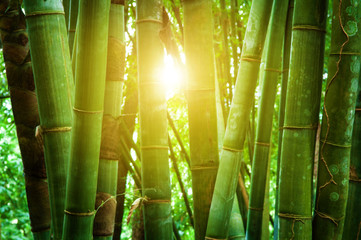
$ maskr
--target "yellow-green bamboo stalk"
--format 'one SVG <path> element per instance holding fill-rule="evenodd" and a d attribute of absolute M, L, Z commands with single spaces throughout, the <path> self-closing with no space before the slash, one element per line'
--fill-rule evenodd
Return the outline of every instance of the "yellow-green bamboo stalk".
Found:
<path fill-rule="evenodd" d="M 38 100 L 40 120 L 40 124 L 39 132 L 43 134 L 45 160 L 47 171 L 50 200 L 52 223 L 52 230 L 54 239 L 61 239 L 62 235 L 64 212 L 64 205 L 66 182 L 66 176 L 70 153 L 70 133 L 72 121 L 72 113 L 71 113 L 73 89 L 73 78 L 70 63 L 70 59 L 68 45 L 66 41 L 67 37 L 63 7 L 61 0 L 53 0 L 45 1 L 39 0 L 33 1 L 29 0 L 25 0 L 24 5 L 28 30 L 35 83 Z"/>
<path fill-rule="evenodd" d="M 85 240 L 92 239 L 93 222 L 95 211 L 95 197 L 97 185 L 100 146 L 104 99 L 104 93 L 106 74 L 108 31 L 110 0 L 105 1 L 91 0 L 80 0 L 79 5 L 78 32 L 77 39 L 76 69 L 75 78 L 76 85 L 75 100 L 73 112 L 74 116 L 72 136 L 71 155 L 67 185 L 67 191 L 65 207 L 65 216 L 63 240 L 69 239 Z"/>
<path fill-rule="evenodd" d="M 262 51 L 266 35 L 269 18 L 273 1 L 269 0 L 253 0 L 252 6 L 247 28 L 246 33 L 236 85 L 235 92 L 230 111 L 222 149 L 219 168 L 209 216 L 206 235 L 208 238 L 225 239 L 228 233 L 229 223 L 233 202 L 237 184 L 237 179 L 240 169 L 241 156 L 248 126 L 250 113 L 253 102 L 254 92 L 256 87 Z"/>
<path fill-rule="evenodd" d="M 187 79 L 187 85 L 186 89 L 187 93 L 189 125 L 190 148 L 194 212 L 195 228 L 195 240 L 204 239 L 214 185 L 218 167 L 217 116 L 215 90 L 215 72 L 213 42 L 213 25 L 212 0 L 186 0 L 183 2 L 184 12 L 184 48 L 186 57 Z"/>
<path fill-rule="evenodd" d="M 137 8 L 137 41 L 138 63 L 139 95 L 139 111 L 140 133 L 142 164 L 142 195 L 148 198 L 144 206 L 144 217 L 145 239 L 157 239 L 164 240 L 172 238 L 172 222 L 170 198 L 171 200 L 170 177 L 168 158 L 167 112 L 166 98 L 163 84 L 160 77 L 163 60 L 164 52 L 163 46 L 159 34 L 160 30 L 164 27 L 162 25 L 163 11 L 162 0 L 136 0 Z"/>
<path fill-rule="evenodd" d="M 101 202 L 103 196 L 110 196 L 115 198 L 117 191 L 118 162 L 121 157 L 120 150 L 120 121 L 122 97 L 124 77 L 125 55 L 124 30 L 124 5 L 117 0 L 111 0 L 109 19 L 108 46 L 107 65 L 104 106 L 104 111 L 102 127 L 102 138 L 100 152 L 97 191 L 97 201 Z M 104 205 L 102 212 L 96 215 L 94 221 L 94 227 L 93 234 L 95 240 L 100 240 L 102 239 L 111 240 L 113 235 L 116 206 L 111 200 Z"/>

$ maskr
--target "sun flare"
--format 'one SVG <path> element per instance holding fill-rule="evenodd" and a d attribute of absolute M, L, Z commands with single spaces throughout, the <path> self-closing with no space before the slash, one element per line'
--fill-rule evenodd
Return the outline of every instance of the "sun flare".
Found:
<path fill-rule="evenodd" d="M 166 89 L 167 99 L 171 98 L 174 94 L 179 93 L 182 87 L 182 83 L 184 76 L 182 69 L 177 65 L 171 55 L 166 54 L 164 57 L 164 66 L 162 72 L 162 80 Z"/>

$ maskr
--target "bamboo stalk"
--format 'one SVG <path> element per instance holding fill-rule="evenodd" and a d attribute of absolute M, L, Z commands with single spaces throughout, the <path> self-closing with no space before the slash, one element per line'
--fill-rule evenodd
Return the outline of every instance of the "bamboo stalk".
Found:
<path fill-rule="evenodd" d="M 350 0 L 333 0 L 333 10 L 331 42 L 328 72 L 328 77 L 323 108 L 323 116 L 321 128 L 320 143 L 320 158 L 318 170 L 317 190 L 316 195 L 315 216 L 313 222 L 313 238 L 342 239 L 343 227 L 345 219 L 347 201 L 350 170 L 350 158 L 354 117 L 354 112 L 356 101 L 360 71 L 361 35 L 358 30 L 361 28 L 361 24 L 358 17 L 361 12 L 361 6 Z"/>
<path fill-rule="evenodd" d="M 212 0 L 200 0 L 198 1 L 188 0 L 183 1 L 184 19 L 184 35 L 187 75 L 187 85 L 186 90 L 187 92 L 189 127 L 192 183 L 195 225 L 195 240 L 204 239 L 206 232 L 206 228 L 218 165 L 217 117 L 215 87 L 216 77 L 215 73 L 213 43 L 213 25 Z"/>
<path fill-rule="evenodd" d="M 258 0 L 253 1 L 241 58 L 241 62 L 236 84 L 234 97 L 232 103 L 223 144 L 223 149 L 221 155 L 219 168 L 208 221 L 206 237 L 211 238 L 216 238 L 223 239 L 227 236 L 231 211 L 237 183 L 237 178 L 239 173 L 241 154 L 245 138 L 257 80 L 261 56 L 266 34 L 266 30 L 269 19 L 272 1 Z"/>
<path fill-rule="evenodd" d="M 279 188 L 279 210 L 278 214 L 279 220 L 279 239 L 311 239 L 312 201 L 312 173 L 319 112 L 320 98 L 322 82 L 323 62 L 327 8 L 327 0 L 296 0 L 293 19 L 290 64 L 289 77 L 287 88 L 286 103 L 283 131 L 280 169 Z"/>
<path fill-rule="evenodd" d="M 258 110 L 257 129 L 252 166 L 251 184 L 250 193 L 250 204 L 248 213 L 247 234 L 247 239 L 262 239 L 262 221 L 263 217 L 265 196 L 269 194 L 265 193 L 267 183 L 266 179 L 269 174 L 270 151 L 273 117 L 274 104 L 276 97 L 278 80 L 281 74 L 283 42 L 285 29 L 288 6 L 289 0 L 274 0 L 269 29 L 268 48 L 265 58 L 265 67 L 263 77 L 262 92 Z M 266 220 L 268 224 L 268 212 Z"/>
<path fill-rule="evenodd" d="M 78 18 L 78 8 L 79 2 L 80 0 L 66 0 L 69 1 L 70 3 L 69 9 L 68 24 L 68 37 L 69 49 L 72 57 L 73 56 L 74 56 L 76 52 L 76 41 L 75 36 Z M 73 69 L 73 70 L 75 74 L 74 67 Z M 74 58 L 73 62 L 75 60 L 75 56 Z"/>
<path fill-rule="evenodd" d="M 100 150 L 98 178 L 97 191 L 97 201 L 101 202 L 104 196 L 110 196 L 115 198 L 117 193 L 117 186 L 118 162 L 121 157 L 120 150 L 120 126 L 121 109 L 123 90 L 125 64 L 124 19 L 124 5 L 117 0 L 112 0 L 110 6 L 109 21 L 108 44 L 107 66 L 106 77 L 104 105 L 103 121 L 102 126 L 102 138 Z M 93 234 L 95 240 L 100 239 L 112 239 L 114 228 L 114 224 L 116 209 L 115 199 L 111 201 L 106 202 L 99 213 L 95 216 Z"/>
<path fill-rule="evenodd" d="M 39 129 L 43 136 L 45 160 L 48 180 L 52 221 L 52 229 L 54 239 L 62 239 L 62 233 L 64 213 L 64 205 L 67 169 L 70 155 L 70 134 L 72 119 L 71 106 L 72 108 L 73 82 L 68 45 L 65 39 L 67 38 L 63 8 L 61 0 L 50 0 L 45 2 L 40 0 L 36 1 L 25 0 L 24 5 L 28 30 L 35 83 L 38 100 L 40 120 L 41 125 Z"/>
<path fill-rule="evenodd" d="M 75 77 L 76 87 L 74 109 L 74 116 L 71 151 L 71 159 L 69 169 L 69 174 L 67 184 L 66 210 L 63 235 L 64 240 L 69 239 L 91 239 L 92 235 L 95 203 L 95 196 L 97 187 L 97 183 L 102 122 L 104 102 L 104 94 L 106 74 L 107 49 L 110 1 L 98 1 L 80 0 L 79 4 L 79 8 L 76 63 L 76 70 Z"/>
<path fill-rule="evenodd" d="M 293 14 L 294 4 L 294 0 L 289 0 L 289 8 L 287 13 L 287 17 L 285 31 L 285 36 L 283 50 L 282 74 L 281 87 L 281 91 L 279 104 L 278 127 L 279 127 L 278 131 L 278 146 L 277 165 L 276 188 L 275 214 L 274 229 L 274 239 L 278 239 L 278 213 L 279 193 L 278 195 L 279 189 L 279 175 L 281 156 L 282 137 L 283 133 L 284 119 L 286 99 L 287 88 L 289 68 L 290 54 L 291 47 L 292 25 Z"/>
<path fill-rule="evenodd" d="M 163 46 L 159 36 L 159 33 L 162 28 L 163 15 L 162 0 L 137 0 L 137 41 L 138 63 L 140 132 L 142 165 L 142 194 L 150 199 L 144 204 L 144 219 L 145 235 L 146 239 L 170 239 L 172 236 L 172 230 L 170 177 L 168 161 L 167 112 L 165 93 L 163 89 L 163 84 L 160 79 L 160 69 L 163 62 Z"/>
<path fill-rule="evenodd" d="M 25 185 L 28 205 L 31 229 L 34 239 L 45 240 L 50 239 L 50 228 L 51 222 L 49 196 L 46 171 L 45 166 L 43 145 L 35 136 L 36 128 L 39 124 L 39 118 L 38 105 L 35 90 L 31 60 L 29 56 L 29 46 L 28 37 L 25 27 L 25 17 L 21 9 L 20 4 L 12 4 L 8 1 L 2 1 L 0 4 L 0 33 L 8 87 L 10 91 L 12 108 L 21 155 L 24 168 Z M 21 43 L 16 40 L 22 39 Z M 4 97 L 10 98 L 9 95 Z"/>
<path fill-rule="evenodd" d="M 357 239 L 360 235 L 360 231 L 361 214 L 359 210 L 361 209 L 360 199 L 361 191 L 360 184 L 361 180 L 361 146 L 361 137 L 361 110 L 361 77 L 360 75 L 356 103 L 355 118 L 353 128 L 352 138 L 352 142 L 350 162 L 350 169 L 349 188 L 347 204 L 343 235 L 341 239 Z"/>

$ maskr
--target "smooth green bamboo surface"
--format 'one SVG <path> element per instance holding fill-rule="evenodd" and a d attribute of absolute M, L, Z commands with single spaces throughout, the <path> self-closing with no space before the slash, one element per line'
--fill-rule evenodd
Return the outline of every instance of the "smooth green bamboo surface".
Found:
<path fill-rule="evenodd" d="M 360 186 L 361 178 L 361 120 L 361 77 L 359 77 L 359 81 L 357 97 L 356 105 L 355 118 L 353 127 L 352 142 L 350 162 L 350 171 L 349 188 L 347 204 L 343 235 L 342 239 L 357 239 L 360 233 L 361 211 L 359 211 L 361 208 L 361 190 Z"/>
<path fill-rule="evenodd" d="M 97 185 L 99 158 L 102 124 L 107 55 L 108 30 L 110 1 L 84 0 L 80 0 L 79 5 L 78 32 L 77 39 L 76 70 L 75 77 L 76 87 L 74 109 L 73 113 L 74 115 L 71 150 L 71 159 L 69 169 L 69 174 L 67 184 L 67 192 L 65 208 L 64 239 L 92 239 L 95 202 L 95 197 Z"/>
<path fill-rule="evenodd" d="M 70 0 L 62 0 L 63 3 L 64 13 L 66 25 L 66 29 L 68 27 L 69 13 L 70 4 Z"/>
<path fill-rule="evenodd" d="M 104 111 L 102 127 L 102 138 L 100 151 L 97 193 L 107 193 L 114 197 L 117 193 L 117 184 L 118 162 L 121 156 L 120 149 L 120 121 L 122 98 L 122 92 L 124 80 L 125 60 L 124 25 L 124 5 L 118 4 L 116 1 L 112 0 L 110 8 L 109 19 L 108 45 L 107 66 L 104 104 Z M 93 229 L 94 239 L 112 239 L 114 229 L 115 209 L 113 209 L 105 209 L 108 211 L 95 216 L 94 231 Z M 114 205 L 108 202 L 109 207 Z"/>
<path fill-rule="evenodd" d="M 172 234 L 171 200 L 170 177 L 168 158 L 167 110 L 164 85 L 160 79 L 164 53 L 163 45 L 159 36 L 159 32 L 162 28 L 163 8 L 161 0 L 136 0 L 137 22 L 137 42 L 138 64 L 139 96 L 140 141 L 142 161 L 142 195 L 148 199 L 143 207 L 144 213 L 144 226 L 146 239 L 172 239 Z"/>
<path fill-rule="evenodd" d="M 279 175 L 281 156 L 282 137 L 283 133 L 284 118 L 286 99 L 288 78 L 291 42 L 292 30 L 292 24 L 294 5 L 294 0 L 289 0 L 289 6 L 287 14 L 287 20 L 285 30 L 285 34 L 283 50 L 282 75 L 280 100 L 279 103 L 278 126 L 279 128 L 278 139 L 278 145 L 277 168 L 276 193 L 275 207 L 274 228 L 274 239 L 278 239 L 278 225 L 279 223 L 278 218 L 279 188 Z"/>
<path fill-rule="evenodd" d="M 184 16 L 184 50 L 186 58 L 187 79 L 186 86 L 188 106 L 189 130 L 192 180 L 193 203 L 194 207 L 195 237 L 196 240 L 204 239 L 206 233 L 206 229 L 209 212 L 218 166 L 217 117 L 215 89 L 215 73 L 213 43 L 213 25 L 212 0 L 186 0 L 183 2 Z"/>
<path fill-rule="evenodd" d="M 296 0 L 294 12 L 289 75 L 287 90 L 282 142 L 281 163 L 279 185 L 279 210 L 278 214 L 279 220 L 279 239 L 311 239 L 312 233 L 312 227 L 311 223 L 312 213 L 312 185 L 313 163 L 315 150 L 316 132 L 319 120 L 319 112 L 322 81 L 324 46 L 327 10 L 327 0 Z"/>
<path fill-rule="evenodd" d="M 315 216 L 313 222 L 313 238 L 318 239 L 342 239 L 343 227 L 345 219 L 347 201 L 350 170 L 350 158 L 354 117 L 360 70 L 361 39 L 361 35 L 359 31 L 361 24 L 359 17 L 361 13 L 361 5 L 353 0 L 333 0 L 333 16 L 330 53 L 328 72 L 328 79 L 326 88 L 320 139 L 320 156 L 318 172 L 315 212 Z"/>
<path fill-rule="evenodd" d="M 75 34 L 77 25 L 78 15 L 78 11 L 79 1 L 81 0 L 63 0 L 65 1 L 69 1 L 69 5 L 68 24 L 68 38 L 69 48 L 71 56 L 73 56 L 73 53 L 76 52 L 75 47 L 74 49 Z M 76 71 L 73 68 L 74 72 Z"/>
<path fill-rule="evenodd" d="M 283 45 L 289 0 L 275 0 L 273 4 L 273 8 L 270 21 L 267 53 L 265 55 L 265 64 L 262 84 L 261 97 L 258 110 L 257 131 L 255 141 L 255 146 L 252 164 L 251 184 L 250 193 L 250 200 L 248 212 L 247 235 L 247 239 L 261 239 L 262 233 L 262 222 L 264 209 L 263 209 L 266 192 L 267 178 L 269 171 L 269 166 L 271 138 L 273 118 L 274 106 L 277 90 L 278 81 L 282 72 L 282 57 Z M 266 219 L 268 224 L 268 213 L 266 213 Z"/>
<path fill-rule="evenodd" d="M 267 0 L 253 0 L 246 32 L 241 59 L 240 67 L 238 73 L 234 97 L 232 103 L 223 144 L 217 178 L 209 216 L 206 237 L 211 238 L 222 239 L 226 238 L 228 233 L 229 223 L 241 162 L 240 160 L 247 129 L 257 81 L 262 51 L 266 35 L 269 18 L 273 1 Z"/>
<path fill-rule="evenodd" d="M 235 197 L 233 203 L 231 215 L 230 220 L 230 224 L 228 236 L 229 239 L 245 239 L 245 234 L 243 222 L 238 203 L 237 194 L 235 194 Z M 217 121 L 217 126 L 218 148 L 219 152 L 221 152 L 223 145 L 223 140 L 225 132 L 224 118 L 223 116 L 222 105 L 220 95 L 220 91 L 217 79 L 216 80 L 215 86 L 216 92 L 216 99 Z"/>
<path fill-rule="evenodd" d="M 45 1 L 39 0 L 35 1 L 25 0 L 24 4 L 26 15 L 26 21 L 28 30 L 33 68 L 34 77 L 38 101 L 40 120 L 40 131 L 43 135 L 45 160 L 47 173 L 52 221 L 52 230 L 54 239 L 61 239 L 62 235 L 64 212 L 64 205 L 66 186 L 66 178 L 67 170 L 70 154 L 70 133 L 72 121 L 72 114 L 71 110 L 72 104 L 73 77 L 70 64 L 70 59 L 68 45 L 66 41 L 67 36 L 62 1 L 58 0 L 53 0 Z"/>

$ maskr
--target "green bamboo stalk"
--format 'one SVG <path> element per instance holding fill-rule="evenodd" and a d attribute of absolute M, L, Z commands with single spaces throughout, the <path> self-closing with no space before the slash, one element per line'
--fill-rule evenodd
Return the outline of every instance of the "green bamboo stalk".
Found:
<path fill-rule="evenodd" d="M 48 179 L 52 222 L 53 239 L 61 239 L 62 233 L 64 213 L 64 205 L 66 182 L 66 176 L 70 153 L 70 134 L 72 119 L 72 115 L 71 111 L 72 103 L 71 97 L 73 93 L 73 78 L 71 69 L 69 51 L 67 43 L 65 40 L 67 36 L 62 2 L 59 0 L 50 0 L 45 2 L 41 0 L 33 1 L 25 0 L 24 5 L 28 30 L 35 83 L 38 100 L 40 120 L 41 127 L 39 129 L 43 136 L 45 160 Z"/>
<path fill-rule="evenodd" d="M 350 171 L 349 188 L 347 204 L 343 235 L 342 239 L 356 239 L 360 236 L 360 232 L 361 212 L 359 211 L 361 208 L 360 196 L 361 196 L 360 180 L 361 176 L 361 137 L 360 139 L 361 133 L 361 77 L 359 77 L 359 81 L 356 105 L 355 118 L 353 127 L 352 142 L 350 162 Z"/>
<path fill-rule="evenodd" d="M 66 28 L 68 28 L 69 12 L 70 4 L 70 0 L 63 0 L 64 16 L 65 16 Z"/>
<path fill-rule="evenodd" d="M 118 162 L 121 157 L 120 150 L 120 123 L 122 98 L 124 78 L 125 62 L 125 48 L 124 37 L 125 33 L 124 22 L 124 1 L 115 0 L 111 0 L 109 19 L 108 46 L 107 65 L 105 91 L 104 106 L 102 129 L 102 137 L 100 151 L 97 192 L 97 201 L 100 201 L 105 195 L 109 195 L 115 197 L 117 193 L 117 186 Z M 95 240 L 106 239 L 111 240 L 113 235 L 116 205 L 109 201 L 104 206 L 101 213 L 96 215 L 94 221 L 94 227 L 93 234 Z"/>
<path fill-rule="evenodd" d="M 359 19 L 361 12 L 361 5 L 351 0 L 333 0 L 333 10 L 331 42 L 328 72 L 329 73 L 326 88 L 320 139 L 320 158 L 318 170 L 318 175 L 315 212 L 315 216 L 313 222 L 313 237 L 316 239 L 324 238 L 329 239 L 342 239 L 343 227 L 345 219 L 350 171 L 350 159 L 353 125 L 360 70 L 361 39 L 361 35 L 358 30 L 361 28 L 361 23 Z"/>
<path fill-rule="evenodd" d="M 142 165 L 142 194 L 149 199 L 144 206 L 144 217 L 145 239 L 172 239 L 172 233 L 171 200 L 170 177 L 168 158 L 167 117 L 167 110 L 165 92 L 160 77 L 160 69 L 163 62 L 163 55 L 164 49 L 160 38 L 159 33 L 162 28 L 163 12 L 161 0 L 137 0 L 137 39 L 138 61 L 140 130 Z"/>
<path fill-rule="evenodd" d="M 169 125 L 170 125 L 177 140 L 183 154 L 186 161 L 189 167 L 190 165 L 190 158 L 188 153 L 185 148 L 182 140 L 179 134 L 179 133 L 176 128 L 174 122 L 171 117 L 169 113 L 170 112 L 167 112 L 167 116 Z"/>
<path fill-rule="evenodd" d="M 279 129 L 278 138 L 278 146 L 277 165 L 276 188 L 275 212 L 274 231 L 274 239 L 278 239 L 278 211 L 279 193 L 278 195 L 279 189 L 279 173 L 281 157 L 281 151 L 283 130 L 286 99 L 287 88 L 289 68 L 290 53 L 292 30 L 292 24 L 294 4 L 294 0 L 289 0 L 289 6 L 287 14 L 287 18 L 285 30 L 285 36 L 283 50 L 282 75 L 281 87 L 281 91 L 279 105 L 278 125 Z"/>
<path fill-rule="evenodd" d="M 183 2 L 184 18 L 184 40 L 185 46 L 184 50 L 186 57 L 187 79 L 187 88 L 186 86 L 188 105 L 189 128 L 191 159 L 192 183 L 195 224 L 195 240 L 204 239 L 206 232 L 206 228 L 211 201 L 218 167 L 217 114 L 216 106 L 215 85 L 216 79 L 214 62 L 213 39 L 213 25 L 212 0 L 186 0 Z"/>
<path fill-rule="evenodd" d="M 12 4 L 8 1 L 0 1 L 0 34 L 2 46 L 8 86 L 11 97 L 11 103 L 24 170 L 25 184 L 31 229 L 34 239 L 45 240 L 50 239 L 50 228 L 51 222 L 49 196 L 47 178 L 45 166 L 43 144 L 35 137 L 36 127 L 40 124 L 37 99 L 35 90 L 31 60 L 29 56 L 29 46 L 28 37 L 25 27 L 25 17 L 21 9 L 20 4 Z M 22 42 L 17 40 L 22 38 Z"/>
<path fill-rule="evenodd" d="M 282 143 L 280 176 L 279 183 L 279 210 L 278 214 L 279 220 L 279 239 L 311 239 L 312 197 L 312 178 L 316 136 L 318 121 L 322 80 L 325 33 L 327 10 L 327 0 L 296 0 L 293 20 L 289 78 L 287 88 L 286 104 L 284 120 Z"/>
<path fill-rule="evenodd" d="M 267 183 L 266 178 L 268 174 L 269 170 L 270 149 L 272 129 L 274 105 L 277 89 L 278 80 L 282 72 L 282 56 L 283 44 L 289 0 L 275 0 L 273 4 L 273 8 L 271 16 L 269 30 L 268 47 L 265 59 L 265 65 L 262 84 L 262 92 L 258 110 L 257 129 L 252 166 L 251 184 L 250 193 L 250 204 L 248 213 L 247 234 L 247 239 L 262 239 L 262 229 L 263 209 L 266 191 L 265 193 Z M 268 212 L 265 216 L 268 224 Z"/>
<path fill-rule="evenodd" d="M 63 239 L 92 239 L 95 199 L 97 184 L 100 146 L 104 99 L 104 94 L 106 74 L 107 50 L 109 17 L 110 1 L 98 1 L 80 0 L 79 5 L 79 10 L 77 44 L 76 67 L 75 79 L 76 87 L 74 109 L 74 118 L 72 135 L 71 158 L 67 183 L 67 191 L 65 207 L 64 234 Z"/>
<path fill-rule="evenodd" d="M 243 239 L 245 238 L 245 234 L 242 217 L 240 211 L 240 207 L 239 209 L 237 195 L 235 195 L 234 202 L 232 207 L 232 211 L 230 219 L 230 227 L 228 237 L 230 239 Z M 221 152 L 223 145 L 223 140 L 225 132 L 224 118 L 223 115 L 222 106 L 219 87 L 217 79 L 216 80 L 215 88 L 216 92 L 216 99 L 217 121 L 217 131 L 218 147 L 218 151 Z"/>
<path fill-rule="evenodd" d="M 247 131 L 250 113 L 253 101 L 254 93 L 256 87 L 261 56 L 266 34 L 267 27 L 273 1 L 265 0 L 257 0 L 253 1 L 241 57 L 241 61 L 236 83 L 234 97 L 232 103 L 225 134 L 216 183 L 211 206 L 207 228 L 207 238 L 213 238 L 222 239 L 226 238 L 228 232 L 230 216 L 237 184 L 237 178 L 239 174 L 242 151 Z"/>
<path fill-rule="evenodd" d="M 184 185 L 182 181 L 181 174 L 178 167 L 176 158 L 174 152 L 169 135 L 168 136 L 169 147 L 170 153 L 170 158 L 172 162 L 173 167 L 176 173 L 177 179 L 179 183 L 183 198 L 185 203 L 191 226 L 195 227 L 194 226 L 193 215 L 188 198 L 187 194 L 186 194 Z"/>
<path fill-rule="evenodd" d="M 141 188 L 141 183 L 140 174 L 139 176 L 136 169 L 131 167 L 130 163 L 132 163 L 132 161 L 131 157 L 126 146 L 122 143 L 120 149 L 123 157 L 122 158 L 123 163 L 126 168 L 131 174 L 137 188 Z M 130 159 L 129 157 L 130 156 Z M 134 165 L 133 166 L 134 168 Z"/>
<path fill-rule="evenodd" d="M 68 35 L 69 51 L 70 49 L 71 56 L 73 56 L 76 49 L 74 46 L 75 40 L 75 36 L 78 18 L 78 11 L 79 1 L 81 0 L 68 0 L 69 2 L 69 7 L 68 26 Z M 63 0 L 65 1 L 67 0 Z"/>

